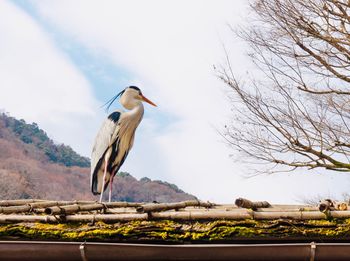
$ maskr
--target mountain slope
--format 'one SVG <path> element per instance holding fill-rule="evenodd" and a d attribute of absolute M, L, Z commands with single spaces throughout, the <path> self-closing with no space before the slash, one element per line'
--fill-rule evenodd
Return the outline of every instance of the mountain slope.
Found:
<path fill-rule="evenodd" d="M 71 166 L 88 167 L 90 166 L 90 160 L 77 154 L 72 148 L 63 144 L 58 145 L 53 142 L 42 129 L 40 129 L 36 123 L 28 124 L 23 120 L 18 120 L 3 113 L 4 114 L 0 114 L 0 121 L 4 127 L 8 129 L 16 135 L 22 141 L 27 144 L 33 144 L 37 148 L 44 152 L 50 162 L 59 163 L 69 167 Z"/>
<path fill-rule="evenodd" d="M 152 181 L 151 179 L 145 177 L 139 180 L 135 178 L 128 173 L 124 172 L 120 172 L 116 177 L 113 183 L 115 184 L 113 187 L 114 193 L 112 197 L 114 201 L 142 202 L 151 202 L 155 201 L 160 202 L 175 202 L 194 199 L 198 199 L 197 198 L 178 189 L 176 185 L 161 181 L 157 180 Z"/>
<path fill-rule="evenodd" d="M 0 199 L 37 198 L 57 200 L 72 200 L 76 199 L 93 200 L 97 200 L 99 197 L 91 195 L 89 184 L 90 171 L 89 167 L 85 167 L 89 160 L 88 158 L 82 157 L 72 150 L 69 146 L 62 145 L 57 145 L 34 123 L 29 125 L 22 120 L 19 120 L 0 113 Z M 114 182 L 114 190 L 113 199 L 134 202 L 149 202 L 153 201 L 164 202 L 172 202 L 190 199 L 196 198 L 178 189 L 175 185 L 160 181 L 153 181 L 147 178 L 138 180 L 127 173 L 119 173 Z"/>

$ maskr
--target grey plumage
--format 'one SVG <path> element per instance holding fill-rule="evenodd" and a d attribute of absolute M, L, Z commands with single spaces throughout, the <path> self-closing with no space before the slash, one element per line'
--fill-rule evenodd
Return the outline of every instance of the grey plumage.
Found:
<path fill-rule="evenodd" d="M 95 139 L 91 156 L 91 172 L 90 185 L 92 193 L 95 195 L 100 193 L 97 189 L 98 176 L 98 171 L 100 170 L 103 163 L 104 157 L 110 147 L 116 142 L 116 146 L 118 142 L 117 140 L 118 136 L 113 134 L 118 133 L 118 121 L 120 118 L 121 112 L 117 111 L 119 112 L 114 112 L 110 115 L 114 114 L 114 120 L 109 117 L 104 121 Z M 108 179 L 109 181 L 109 176 Z"/>

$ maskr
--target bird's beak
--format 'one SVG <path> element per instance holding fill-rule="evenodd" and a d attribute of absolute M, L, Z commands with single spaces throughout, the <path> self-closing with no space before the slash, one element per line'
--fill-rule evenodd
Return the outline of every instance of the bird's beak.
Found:
<path fill-rule="evenodd" d="M 142 100 L 156 107 L 157 107 L 157 105 L 145 97 L 146 96 L 141 95 Z"/>

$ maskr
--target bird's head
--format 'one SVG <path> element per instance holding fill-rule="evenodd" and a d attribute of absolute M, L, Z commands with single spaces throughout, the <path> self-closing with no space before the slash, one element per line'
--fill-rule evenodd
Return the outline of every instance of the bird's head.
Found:
<path fill-rule="evenodd" d="M 126 109 L 131 110 L 144 101 L 154 106 L 158 106 L 144 96 L 139 88 L 135 86 L 129 86 L 119 93 L 105 104 L 106 106 L 108 103 L 107 110 L 109 109 L 109 108 L 115 100 L 119 97 L 120 97 L 120 102 Z"/>

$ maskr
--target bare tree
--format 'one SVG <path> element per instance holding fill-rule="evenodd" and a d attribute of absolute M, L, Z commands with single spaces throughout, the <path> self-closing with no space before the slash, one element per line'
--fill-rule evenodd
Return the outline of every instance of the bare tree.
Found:
<path fill-rule="evenodd" d="M 239 80 L 233 71 L 228 58 L 226 66 L 219 69 L 219 76 L 233 91 L 232 99 L 234 116 L 232 121 L 226 128 L 224 136 L 230 145 L 255 163 L 267 163 L 268 167 L 263 172 L 289 171 L 305 167 L 310 169 L 321 168 L 337 171 L 350 171 L 350 33 L 350 0 L 257 0 L 250 4 L 254 15 L 249 22 L 249 26 L 239 29 L 238 35 L 250 45 L 249 56 L 262 74 L 254 78 Z"/>

